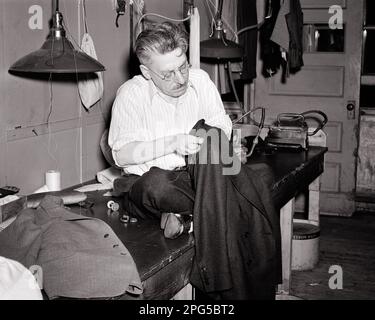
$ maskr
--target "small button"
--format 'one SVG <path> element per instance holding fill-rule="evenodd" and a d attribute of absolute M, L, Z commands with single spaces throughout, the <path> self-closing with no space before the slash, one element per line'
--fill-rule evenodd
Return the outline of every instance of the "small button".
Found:
<path fill-rule="evenodd" d="M 109 234 L 105 234 L 104 237 L 104 238 L 108 238 L 109 236 Z"/>

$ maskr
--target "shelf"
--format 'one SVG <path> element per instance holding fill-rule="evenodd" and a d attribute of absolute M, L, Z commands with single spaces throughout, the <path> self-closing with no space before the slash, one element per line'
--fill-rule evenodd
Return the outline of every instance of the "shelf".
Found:
<path fill-rule="evenodd" d="M 375 75 L 362 75 L 361 78 L 361 85 L 375 85 Z"/>
<path fill-rule="evenodd" d="M 360 109 L 361 119 L 364 120 L 366 119 L 366 116 L 368 116 L 368 118 L 373 117 L 375 116 L 375 109 L 373 108 L 369 108 L 363 107 L 361 108 Z"/>

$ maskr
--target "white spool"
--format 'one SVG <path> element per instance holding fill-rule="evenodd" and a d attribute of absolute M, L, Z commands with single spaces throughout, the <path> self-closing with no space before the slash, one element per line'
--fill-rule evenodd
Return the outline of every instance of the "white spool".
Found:
<path fill-rule="evenodd" d="M 108 200 L 107 207 L 113 211 L 118 211 L 119 209 L 119 204 L 115 202 L 112 200 L 110 200 L 109 202 Z"/>
<path fill-rule="evenodd" d="M 61 189 L 61 175 L 59 171 L 52 170 L 48 170 L 45 175 L 46 185 L 47 186 L 49 191 L 60 191 Z"/>

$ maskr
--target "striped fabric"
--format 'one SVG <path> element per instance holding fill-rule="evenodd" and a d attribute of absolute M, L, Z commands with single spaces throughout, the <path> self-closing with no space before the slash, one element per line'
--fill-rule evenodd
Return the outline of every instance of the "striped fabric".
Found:
<path fill-rule="evenodd" d="M 188 133 L 199 119 L 205 119 L 207 124 L 222 129 L 229 138 L 231 134 L 232 126 L 229 116 L 225 112 L 220 96 L 214 84 L 207 73 L 199 69 L 191 69 L 189 75 L 189 85 L 185 94 L 177 99 L 172 99 L 159 91 L 151 80 L 147 80 L 142 76 L 138 75 L 125 83 L 118 89 L 117 94 L 112 110 L 112 116 L 108 142 L 112 150 L 113 156 L 117 166 L 116 152 L 128 143 L 136 141 L 150 141 L 158 138 L 181 133 Z M 124 173 L 142 175 L 153 166 L 168 170 L 185 165 L 184 157 L 176 154 L 170 154 L 142 164 L 124 167 Z"/>

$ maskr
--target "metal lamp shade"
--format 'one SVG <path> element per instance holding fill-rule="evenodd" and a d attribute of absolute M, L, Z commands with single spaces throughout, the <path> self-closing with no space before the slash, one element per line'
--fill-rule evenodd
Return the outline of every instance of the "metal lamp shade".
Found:
<path fill-rule="evenodd" d="M 83 52 L 80 52 L 74 49 L 73 45 L 64 36 L 57 39 L 49 36 L 40 49 L 29 54 L 15 62 L 8 71 L 19 72 L 46 73 L 87 73 L 100 71 L 104 71 L 105 67 L 99 62 Z"/>
<path fill-rule="evenodd" d="M 95 59 L 83 52 L 76 50 L 71 43 L 66 37 L 64 28 L 62 23 L 63 19 L 62 15 L 57 9 L 53 17 L 53 24 L 48 37 L 40 49 L 25 56 L 14 63 L 9 70 L 11 72 L 34 73 L 89 73 L 93 72 L 104 71 L 105 67 Z"/>
<path fill-rule="evenodd" d="M 234 42 L 229 40 L 225 40 L 221 37 L 224 35 L 217 37 L 213 37 L 200 43 L 200 54 L 202 58 L 222 60 L 231 60 L 240 59 L 244 56 L 243 48 Z M 220 29 L 215 32 L 222 32 Z"/>

